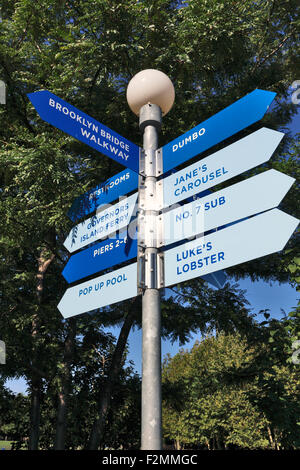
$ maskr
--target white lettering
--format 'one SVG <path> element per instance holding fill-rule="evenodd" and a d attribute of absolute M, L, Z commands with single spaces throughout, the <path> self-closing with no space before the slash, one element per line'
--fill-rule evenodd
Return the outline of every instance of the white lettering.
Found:
<path fill-rule="evenodd" d="M 74 120 L 94 133 L 94 135 L 89 132 L 87 132 L 81 128 L 81 132 L 83 137 L 89 139 L 103 148 L 109 151 L 124 160 L 127 160 L 129 157 L 129 153 L 125 153 L 124 154 L 122 150 L 129 152 L 130 148 L 129 144 L 126 143 L 110 133 L 106 131 L 93 122 L 78 114 L 74 111 L 63 105 L 51 98 L 49 98 L 49 105 L 65 115 L 70 117 L 70 119 Z M 95 136 L 96 134 L 100 134 L 102 138 L 107 139 L 102 141 L 100 138 Z M 116 148 L 113 144 L 109 146 L 109 141 L 117 146 Z"/>
<path fill-rule="evenodd" d="M 186 137 L 185 137 L 180 141 L 172 146 L 172 151 L 174 152 L 178 150 L 178 148 L 182 148 L 186 145 L 190 144 L 197 139 L 205 134 L 205 128 L 201 128 L 200 130 L 194 132 Z"/>

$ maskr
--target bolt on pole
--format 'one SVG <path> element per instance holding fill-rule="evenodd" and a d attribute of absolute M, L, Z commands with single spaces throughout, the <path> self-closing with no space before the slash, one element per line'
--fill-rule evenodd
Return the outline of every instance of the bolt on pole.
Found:
<path fill-rule="evenodd" d="M 157 178 L 156 173 L 156 151 L 158 147 L 158 135 L 161 125 L 161 110 L 159 106 L 150 103 L 143 106 L 140 111 L 140 128 L 143 133 L 143 153 L 145 173 L 145 177 L 141 177 L 140 182 L 146 203 L 143 208 L 139 208 L 139 217 L 143 216 L 145 239 L 142 246 L 144 262 L 143 267 L 145 271 L 143 276 L 144 282 L 142 297 L 142 377 L 141 450 L 162 450 L 162 430 L 161 363 L 161 325 L 160 292 L 158 288 L 157 260 L 158 256 L 156 225 L 157 205 L 155 201 L 156 195 L 155 191 Z"/>

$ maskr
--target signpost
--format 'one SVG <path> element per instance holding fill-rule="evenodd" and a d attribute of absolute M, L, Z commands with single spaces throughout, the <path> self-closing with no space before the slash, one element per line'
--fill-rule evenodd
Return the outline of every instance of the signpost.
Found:
<path fill-rule="evenodd" d="M 136 262 L 68 288 L 57 307 L 65 318 L 87 312 L 134 297 L 142 294 L 143 365 L 142 382 L 142 450 L 161 450 L 161 362 L 160 289 L 200 276 L 218 287 L 222 287 L 226 278 L 223 269 L 282 250 L 298 224 L 295 218 L 273 207 L 278 205 L 295 180 L 275 170 L 269 170 L 221 190 L 207 194 L 210 188 L 269 160 L 284 134 L 267 128 L 262 128 L 230 145 L 167 177 L 158 180 L 158 176 L 180 165 L 261 119 L 275 97 L 275 93 L 257 89 L 158 150 L 158 135 L 162 118 L 172 107 L 175 93 L 172 83 L 164 73 L 150 69 L 139 73 L 128 83 L 127 94 L 129 106 L 140 118 L 140 128 L 143 133 L 143 151 L 137 146 L 89 116 L 48 91 L 41 91 L 28 95 L 42 119 L 127 167 L 125 171 L 119 173 L 75 200 L 69 212 L 70 219 L 77 221 L 96 211 L 92 216 L 73 227 L 63 244 L 70 253 L 77 252 L 70 259 L 62 272 L 67 282 L 73 283 L 137 257 Z M 127 238 L 128 229 L 114 237 L 110 235 L 126 228 L 131 223 L 138 197 L 138 240 Z M 198 199 L 167 211 L 167 207 L 200 194 Z M 105 205 L 138 188 L 137 192 L 109 207 Z"/>
<path fill-rule="evenodd" d="M 28 94 L 28 97 L 42 119 L 52 125 L 107 156 L 138 173 L 139 171 L 139 147 L 114 131 L 47 90 L 43 90 L 37 92 Z"/>
<path fill-rule="evenodd" d="M 276 93 L 258 89 L 250 93 L 195 127 L 189 131 L 162 147 L 163 165 L 163 173 L 176 167 L 211 147 L 228 138 L 259 120 L 263 117 L 276 95 Z"/>
<path fill-rule="evenodd" d="M 282 250 L 298 224 L 297 219 L 277 209 L 272 210 L 258 215 L 206 236 L 201 237 L 165 252 L 165 287 L 169 286 L 210 273 L 223 269 Z"/>
<path fill-rule="evenodd" d="M 64 245 L 67 250 L 72 253 L 97 240 L 104 238 L 112 233 L 125 227 L 129 224 L 133 216 L 138 194 L 136 193 L 124 199 L 118 203 L 98 213 L 94 216 L 78 224 L 72 229 L 64 242 Z"/>

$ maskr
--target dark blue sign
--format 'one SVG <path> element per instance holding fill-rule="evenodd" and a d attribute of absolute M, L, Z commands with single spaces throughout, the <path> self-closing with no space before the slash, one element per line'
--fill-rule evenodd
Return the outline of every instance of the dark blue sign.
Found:
<path fill-rule="evenodd" d="M 62 273 L 67 282 L 71 283 L 94 274 L 98 272 L 134 258 L 137 257 L 137 240 L 127 237 L 127 231 L 124 231 L 119 234 L 119 238 L 112 238 L 93 245 L 86 249 L 77 253 L 70 258 Z"/>
<path fill-rule="evenodd" d="M 257 89 L 234 103 L 184 134 L 162 147 L 163 159 L 163 172 L 170 170 L 233 135 L 261 119 L 264 115 L 277 93 Z"/>
<path fill-rule="evenodd" d="M 139 147 L 117 133 L 76 108 L 55 95 L 46 90 L 28 94 L 28 97 L 42 119 L 100 152 L 106 155 L 114 160 L 138 173 L 139 169 Z"/>
<path fill-rule="evenodd" d="M 107 204 L 115 200 L 119 197 L 129 193 L 138 188 L 138 174 L 130 169 L 127 169 L 110 178 L 84 194 L 75 199 L 68 213 L 68 217 L 74 222 L 93 212 L 101 205 Z"/>

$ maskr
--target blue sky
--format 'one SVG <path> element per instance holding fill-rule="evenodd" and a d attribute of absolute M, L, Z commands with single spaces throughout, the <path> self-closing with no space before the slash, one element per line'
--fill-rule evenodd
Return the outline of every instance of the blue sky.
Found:
<path fill-rule="evenodd" d="M 269 309 L 271 317 L 278 318 L 282 317 L 281 309 L 285 310 L 287 314 L 296 306 L 300 297 L 300 293 L 298 292 L 288 284 L 280 284 L 276 282 L 271 285 L 262 281 L 254 282 L 249 279 L 246 279 L 238 282 L 241 289 L 246 290 L 245 297 L 250 303 L 249 307 L 253 310 L 250 312 L 258 314 L 259 310 Z M 135 330 L 130 333 L 128 342 L 129 350 L 128 360 L 134 361 L 136 371 L 141 375 L 142 335 L 141 330 Z M 183 346 L 180 346 L 178 341 L 172 344 L 170 341 L 162 341 L 162 358 L 169 352 L 173 357 L 181 348 L 188 349 L 192 347 L 196 339 L 200 339 L 200 334 L 192 336 L 191 341 Z M 6 385 L 15 392 L 19 392 L 24 393 L 26 389 L 26 384 L 24 379 L 8 381 Z M 117 337 L 120 330 L 116 328 L 109 330 Z M 265 319 L 261 314 L 256 316 L 257 321 L 262 321 Z"/>
<path fill-rule="evenodd" d="M 268 309 L 272 318 L 280 318 L 283 316 L 281 309 L 285 310 L 287 314 L 296 306 L 300 297 L 300 293 L 298 292 L 288 284 L 279 284 L 278 282 L 270 284 L 261 281 L 252 282 L 249 278 L 238 282 L 241 289 L 246 290 L 245 297 L 250 303 L 248 307 L 252 309 L 251 313 L 258 314 L 259 310 Z M 130 332 L 129 341 L 129 355 L 128 359 L 134 361 L 137 373 L 141 373 L 142 336 L 141 331 Z M 162 357 L 169 353 L 173 356 L 182 348 L 187 349 L 191 348 L 197 339 L 200 339 L 200 333 L 192 336 L 190 342 L 180 346 L 178 341 L 172 344 L 168 341 L 162 341 Z M 256 320 L 261 321 L 266 320 L 262 315 L 257 315 Z M 111 331 L 116 335 L 116 331 Z"/>

